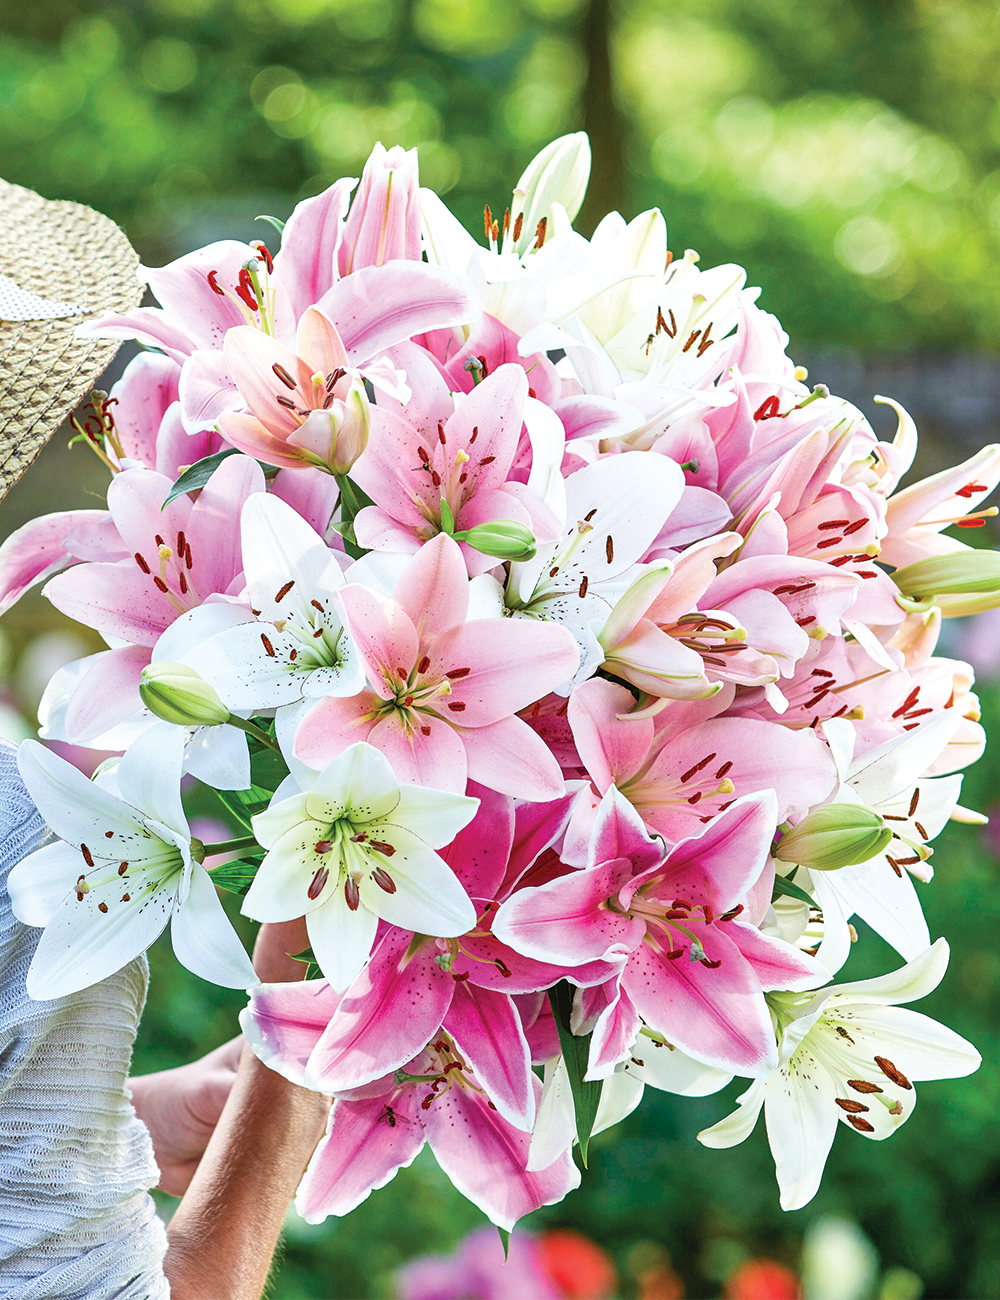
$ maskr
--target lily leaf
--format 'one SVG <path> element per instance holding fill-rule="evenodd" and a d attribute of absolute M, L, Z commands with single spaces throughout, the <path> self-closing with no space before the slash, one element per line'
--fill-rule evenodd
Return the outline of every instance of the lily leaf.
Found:
<path fill-rule="evenodd" d="M 574 988 L 565 980 L 555 985 L 548 993 L 569 1078 L 575 1113 L 576 1130 L 583 1162 L 586 1168 L 589 1141 L 593 1130 L 603 1085 L 601 1081 L 585 1081 L 591 1035 L 573 1036 L 570 1025 Z"/>
<path fill-rule="evenodd" d="M 263 849 L 259 855 L 221 864 L 208 870 L 214 884 L 228 891 L 245 896 L 253 882 L 263 856 Z"/>
<path fill-rule="evenodd" d="M 509 1253 L 510 1239 L 511 1235 L 510 1231 L 504 1229 L 498 1226 L 498 1231 L 504 1252 L 505 1262 L 509 1259 Z"/>
<path fill-rule="evenodd" d="M 174 500 L 187 492 L 203 488 L 223 460 L 233 455 L 240 454 L 236 448 L 228 448 L 209 456 L 203 458 L 187 468 L 173 484 L 161 507 L 161 511 Z"/>
<path fill-rule="evenodd" d="M 772 896 L 772 901 L 783 895 L 791 897 L 806 903 L 811 906 L 815 906 L 815 900 L 803 889 L 787 878 L 776 874 L 774 881 Z"/>
<path fill-rule="evenodd" d="M 299 953 L 295 954 L 288 954 L 293 960 L 306 963 L 307 967 L 304 979 L 309 980 L 319 978 L 323 975 L 321 969 L 317 962 L 312 947 L 308 946 Z"/>

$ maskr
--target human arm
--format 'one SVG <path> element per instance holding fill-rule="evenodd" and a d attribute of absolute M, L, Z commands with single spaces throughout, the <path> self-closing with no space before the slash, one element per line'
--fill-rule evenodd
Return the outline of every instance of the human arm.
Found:
<path fill-rule="evenodd" d="M 267 1068 L 244 1046 L 231 1090 L 208 1146 L 168 1227 L 168 1248 L 163 1267 L 170 1284 L 172 1300 L 260 1300 L 286 1212 L 312 1153 L 324 1131 L 330 1099 L 292 1084 Z M 254 966 L 263 982 L 301 980 L 306 968 L 286 956 L 308 945 L 302 921 L 263 926 L 254 953 Z"/>

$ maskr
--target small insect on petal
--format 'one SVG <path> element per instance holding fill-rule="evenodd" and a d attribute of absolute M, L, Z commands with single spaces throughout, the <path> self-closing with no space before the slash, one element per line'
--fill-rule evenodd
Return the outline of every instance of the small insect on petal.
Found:
<path fill-rule="evenodd" d="M 103 913 L 108 913 L 108 906 L 105 902 L 98 903 L 98 910 Z"/>

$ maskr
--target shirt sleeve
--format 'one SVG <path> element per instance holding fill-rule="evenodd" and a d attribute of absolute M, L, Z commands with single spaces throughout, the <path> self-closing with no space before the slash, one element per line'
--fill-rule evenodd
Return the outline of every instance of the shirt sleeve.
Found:
<path fill-rule="evenodd" d="M 41 931 L 19 923 L 12 913 L 6 878 L 13 865 L 42 844 L 47 832 L 18 775 L 15 750 L 0 741 L 0 1299 L 13 1300 L 166 1300 L 170 1290 L 162 1269 L 167 1237 L 148 1190 L 159 1181 L 149 1133 L 135 1115 L 125 1090 L 133 1044 L 146 994 L 148 967 L 144 956 L 98 984 L 62 999 L 34 1002 L 25 991 L 26 974 Z"/>

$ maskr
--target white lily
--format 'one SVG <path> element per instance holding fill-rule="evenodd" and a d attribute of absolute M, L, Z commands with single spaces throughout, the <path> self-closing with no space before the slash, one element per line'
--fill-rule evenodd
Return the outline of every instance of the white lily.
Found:
<path fill-rule="evenodd" d="M 386 757 L 372 746 L 362 742 L 349 747 L 318 774 L 299 769 L 300 780 L 314 779 L 310 788 L 287 797 L 284 785 L 266 810 L 253 818 L 254 834 L 268 851 L 245 898 L 242 913 L 262 921 L 289 920 L 305 914 L 310 943 L 323 973 L 336 990 L 343 991 L 361 970 L 370 953 L 380 919 L 401 928 L 444 937 L 458 936 L 475 927 L 476 909 L 448 864 L 434 850 L 448 844 L 475 814 L 479 800 L 398 782 Z"/>
<path fill-rule="evenodd" d="M 878 1141 L 890 1136 L 911 1114 L 916 1096 L 911 1080 L 963 1077 L 977 1069 L 982 1059 L 972 1044 L 930 1018 L 898 1006 L 928 995 L 939 983 L 948 967 L 949 949 L 943 938 L 907 965 L 882 977 L 830 987 L 815 994 L 772 993 L 767 997 L 779 1025 L 781 1064 L 768 1078 L 755 1080 L 731 1115 L 697 1135 L 703 1145 L 720 1148 L 735 1146 L 751 1134 L 763 1107 L 784 1210 L 797 1209 L 809 1202 L 817 1190 L 839 1121 Z"/>
<path fill-rule="evenodd" d="M 134 742 L 114 771 L 92 783 L 70 764 L 33 740 L 21 744 L 18 769 L 32 798 L 59 840 L 28 855 L 10 872 L 9 887 L 14 914 L 27 925 L 45 927 L 27 976 L 27 992 L 35 999 L 58 998 L 101 981 L 144 952 L 170 922 L 172 944 L 179 961 L 202 978 L 226 987 L 246 988 L 257 982 L 250 962 L 224 911 L 208 872 L 191 857 L 191 834 L 179 799 L 184 739 L 181 729 L 163 723 L 147 731 Z"/>
<path fill-rule="evenodd" d="M 241 517 L 243 564 L 250 607 L 220 602 L 197 607 L 172 624 L 157 643 L 153 660 L 174 660 L 192 667 L 213 686 L 230 709 L 254 711 L 285 706 L 324 695 L 351 696 L 363 688 L 365 678 L 360 658 L 337 612 L 335 597 L 345 580 L 337 558 L 308 523 L 292 507 L 274 495 L 260 493 L 246 500 Z"/>
<path fill-rule="evenodd" d="M 533 560 L 512 565 L 505 598 L 508 609 L 516 616 L 561 622 L 573 634 L 581 648 L 581 666 L 574 681 L 586 680 L 601 665 L 605 654 L 597 638 L 616 603 L 641 572 L 636 563 L 649 548 L 685 490 L 683 472 L 670 458 L 649 452 L 629 452 L 604 459 L 580 469 L 564 480 L 565 499 L 547 502 L 563 523 L 555 542 L 540 548 Z"/>
<path fill-rule="evenodd" d="M 798 870 L 794 882 L 811 891 L 824 915 L 824 938 L 817 957 L 833 974 L 840 968 L 851 947 L 846 931 L 848 919 L 856 913 L 906 959 L 913 959 L 930 944 L 930 935 L 910 873 L 926 882 L 932 876 L 926 844 L 941 832 L 959 798 L 962 776 L 928 777 L 922 776 L 948 744 L 962 718 L 952 709 L 854 758 L 853 751 L 856 734 L 852 724 L 836 718 L 823 725 L 842 783 L 833 801 L 861 803 L 882 816 L 894 832 L 888 848 L 865 863 L 826 872 Z"/>

